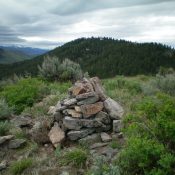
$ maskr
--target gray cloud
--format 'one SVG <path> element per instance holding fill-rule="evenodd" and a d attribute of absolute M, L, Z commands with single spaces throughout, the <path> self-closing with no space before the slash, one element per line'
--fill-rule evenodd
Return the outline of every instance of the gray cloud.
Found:
<path fill-rule="evenodd" d="M 44 47 L 52 48 L 71 40 L 81 37 L 102 36 L 107 36 L 120 39 L 120 38 L 140 42 L 161 42 L 173 46 L 175 45 L 175 1 L 173 0 L 105 0 L 58 0 L 44 0 L 40 1 L 36 0 L 27 0 L 23 1 L 15 0 L 0 0 L 0 22 L 1 20 L 0 29 L 0 45 L 9 45 L 14 44 L 27 46 Z"/>

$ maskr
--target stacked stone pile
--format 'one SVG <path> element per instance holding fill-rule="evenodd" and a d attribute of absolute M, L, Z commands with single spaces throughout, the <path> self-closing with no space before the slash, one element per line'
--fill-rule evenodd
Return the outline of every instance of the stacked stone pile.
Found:
<path fill-rule="evenodd" d="M 119 133 L 121 129 L 121 118 L 124 112 L 120 104 L 105 95 L 104 90 L 99 79 L 100 78 L 95 77 L 90 79 L 84 79 L 81 81 L 75 83 L 74 86 L 69 89 L 68 96 L 65 100 L 59 101 L 55 107 L 51 107 L 49 113 L 52 113 L 54 117 L 54 124 L 49 133 L 49 137 L 54 146 L 56 147 L 66 139 L 68 139 L 72 141 L 76 141 L 86 137 L 95 133 L 100 133 L 105 136 L 104 132 L 108 131 L 112 131 L 116 133 Z"/>

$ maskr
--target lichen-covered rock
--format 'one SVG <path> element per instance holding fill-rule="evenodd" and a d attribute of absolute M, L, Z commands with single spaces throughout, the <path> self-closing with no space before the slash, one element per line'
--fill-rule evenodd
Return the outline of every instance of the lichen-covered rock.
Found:
<path fill-rule="evenodd" d="M 109 114 L 112 120 L 113 119 L 119 119 L 123 116 L 124 112 L 124 111 L 120 104 L 113 100 L 114 99 L 108 98 L 104 101 L 104 106 L 106 110 Z"/>
<path fill-rule="evenodd" d="M 78 102 L 77 105 L 81 105 L 92 104 L 98 101 L 99 100 L 99 96 L 98 95 L 94 95 L 96 96 L 89 97 Z"/>
<path fill-rule="evenodd" d="M 111 120 L 109 116 L 106 112 L 100 111 L 100 112 L 96 114 L 95 119 L 96 120 L 108 125 L 109 124 L 111 123 Z"/>
<path fill-rule="evenodd" d="M 120 120 L 113 120 L 113 132 L 119 133 L 120 131 L 121 133 L 122 125 L 122 121 Z"/>
<path fill-rule="evenodd" d="M 80 145 L 81 143 L 84 144 L 94 144 L 94 143 L 102 141 L 101 140 L 100 133 L 96 133 L 89 135 L 79 140 Z"/>
<path fill-rule="evenodd" d="M 98 95 L 102 101 L 106 100 L 107 96 L 105 95 L 105 91 L 103 87 L 99 78 L 98 77 L 94 77 L 90 79 L 90 81 L 94 89 L 94 90 Z"/>
<path fill-rule="evenodd" d="M 101 133 L 101 138 L 103 142 L 108 142 L 112 140 L 112 137 L 108 134 L 104 132 Z"/>
<path fill-rule="evenodd" d="M 88 135 L 93 133 L 94 131 L 94 129 L 80 129 L 82 130 L 74 131 L 69 131 L 67 134 L 68 138 L 73 141 L 78 140 L 87 136 Z"/>
<path fill-rule="evenodd" d="M 70 115 L 75 118 L 81 118 L 82 116 L 82 114 L 81 113 L 76 111 L 77 110 L 71 109 L 66 109 L 67 114 Z"/>
<path fill-rule="evenodd" d="M 24 139 L 13 139 L 15 140 L 11 140 L 9 143 L 8 148 L 13 149 L 14 149 L 18 148 L 22 146 L 26 143 L 26 140 Z"/>
<path fill-rule="evenodd" d="M 54 123 L 54 126 L 53 126 L 48 134 L 49 138 L 51 142 L 54 146 L 55 147 L 56 147 L 64 141 L 65 137 L 65 133 L 58 125 L 58 123 Z"/>
<path fill-rule="evenodd" d="M 78 119 L 66 116 L 63 120 L 63 124 L 66 129 L 77 130 L 81 129 L 82 127 L 81 121 Z"/>
<path fill-rule="evenodd" d="M 89 92 L 78 95 L 76 97 L 77 100 L 80 101 L 88 98 L 91 97 L 97 96 L 97 94 L 93 91 L 94 92 Z"/>
<path fill-rule="evenodd" d="M 68 106 L 70 106 L 76 104 L 77 102 L 76 98 L 71 98 L 73 99 L 67 99 L 63 101 L 63 105 Z"/>
<path fill-rule="evenodd" d="M 0 139 L 0 145 L 6 142 L 7 141 L 8 141 L 14 138 L 14 136 L 12 135 L 9 135 L 5 136 L 1 136 Z"/>
<path fill-rule="evenodd" d="M 98 113 L 99 112 L 103 109 L 103 102 L 98 102 L 94 104 L 83 105 L 81 106 L 81 110 L 83 114 L 83 117 L 86 118 L 87 118 Z"/>
<path fill-rule="evenodd" d="M 30 116 L 26 115 L 24 116 L 15 116 L 10 122 L 14 125 L 18 127 L 31 127 L 32 125 L 32 120 Z"/>

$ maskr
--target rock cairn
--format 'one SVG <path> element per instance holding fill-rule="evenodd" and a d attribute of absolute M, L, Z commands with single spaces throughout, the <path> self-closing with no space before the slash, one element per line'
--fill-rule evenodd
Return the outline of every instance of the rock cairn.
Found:
<path fill-rule="evenodd" d="M 106 96 L 104 90 L 98 77 L 94 77 L 90 79 L 84 79 L 75 83 L 68 91 L 68 97 L 63 100 L 58 102 L 56 106 L 50 107 L 49 114 L 53 114 L 54 120 L 54 124 L 50 131 L 48 135 L 52 143 L 56 148 L 60 144 L 66 139 L 68 139 L 71 141 L 76 141 L 89 136 L 95 133 L 101 133 L 105 139 L 109 139 L 103 132 L 109 131 L 117 133 L 121 132 L 121 118 L 124 112 L 122 107 L 117 102 L 110 98 Z"/>

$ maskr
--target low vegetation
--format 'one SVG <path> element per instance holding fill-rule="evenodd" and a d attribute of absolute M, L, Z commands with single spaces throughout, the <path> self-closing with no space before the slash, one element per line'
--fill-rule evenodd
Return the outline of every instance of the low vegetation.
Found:
<path fill-rule="evenodd" d="M 0 136 L 3 136 L 7 134 L 10 128 L 10 125 L 8 121 L 0 121 Z"/>
<path fill-rule="evenodd" d="M 0 98 L 0 120 L 8 119 L 10 116 L 12 112 L 12 108 L 10 108 L 6 101 L 4 100 L 6 99 Z"/>
<path fill-rule="evenodd" d="M 88 153 L 87 150 L 80 148 L 75 148 L 68 150 L 61 155 L 59 159 L 59 163 L 63 165 L 67 165 L 70 164 L 76 167 L 81 167 L 85 166 L 86 161 L 88 157 Z"/>
<path fill-rule="evenodd" d="M 14 162 L 10 167 L 10 171 L 12 175 L 20 175 L 23 171 L 31 166 L 32 166 L 33 162 L 33 160 L 28 158 L 29 159 L 24 159 Z"/>
<path fill-rule="evenodd" d="M 51 57 L 47 56 L 48 57 L 45 57 L 43 62 L 41 66 L 37 67 L 39 68 L 39 73 L 42 78 L 53 81 L 66 81 L 70 80 L 71 81 L 75 81 L 82 78 L 83 74 L 79 64 L 76 63 L 68 59 L 65 59 L 62 63 L 59 58 L 55 57 Z"/>

